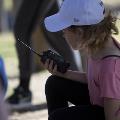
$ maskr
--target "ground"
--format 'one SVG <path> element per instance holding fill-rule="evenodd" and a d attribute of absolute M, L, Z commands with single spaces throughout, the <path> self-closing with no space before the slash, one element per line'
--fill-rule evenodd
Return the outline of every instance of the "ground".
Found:
<path fill-rule="evenodd" d="M 34 105 L 38 105 L 39 103 L 39 105 L 46 102 L 44 91 L 44 88 L 45 82 L 47 78 L 50 74 L 50 72 L 49 74 L 46 70 L 45 72 L 42 72 L 35 74 L 32 75 L 31 85 L 30 87 L 33 94 L 33 98 L 32 103 Z M 21 113 L 17 112 L 14 112 L 9 115 L 9 119 L 12 120 L 24 120 L 22 119 L 29 120 L 47 120 L 47 109 L 39 109 L 36 111 L 29 111 Z M 9 82 L 9 87 L 10 85 L 9 90 L 11 91 L 10 89 L 14 90 L 13 89 L 16 85 L 17 87 L 18 82 L 18 78 L 16 79 L 10 79 Z"/>
<path fill-rule="evenodd" d="M 11 117 L 10 115 L 10 120 L 47 120 L 47 110 L 44 110 L 40 111 L 30 112 L 19 114 L 21 113 L 14 113 Z"/>

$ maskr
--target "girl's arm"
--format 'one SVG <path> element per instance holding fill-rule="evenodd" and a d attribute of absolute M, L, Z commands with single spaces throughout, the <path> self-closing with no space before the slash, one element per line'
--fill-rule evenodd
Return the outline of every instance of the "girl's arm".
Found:
<path fill-rule="evenodd" d="M 86 73 L 82 73 L 79 71 L 75 71 L 69 70 L 65 73 L 63 74 L 57 71 L 57 66 L 56 64 L 53 68 L 53 61 L 48 59 L 48 61 L 47 59 L 44 65 L 43 63 L 43 67 L 47 69 L 51 74 L 61 77 L 76 81 L 84 83 L 87 83 L 87 78 Z"/>
<path fill-rule="evenodd" d="M 72 71 L 72 70 L 68 70 L 65 74 L 60 74 L 60 73 L 58 73 L 54 75 L 57 75 L 64 78 L 67 78 L 67 79 L 74 80 L 74 81 L 77 81 L 82 83 L 87 83 L 87 76 L 86 76 L 86 73 L 83 72 L 80 72 L 80 71 Z M 53 74 L 54 74 L 54 73 Z"/>
<path fill-rule="evenodd" d="M 105 117 L 106 119 L 104 120 L 120 120 L 120 100 L 107 98 L 104 98 L 104 107 Z"/>

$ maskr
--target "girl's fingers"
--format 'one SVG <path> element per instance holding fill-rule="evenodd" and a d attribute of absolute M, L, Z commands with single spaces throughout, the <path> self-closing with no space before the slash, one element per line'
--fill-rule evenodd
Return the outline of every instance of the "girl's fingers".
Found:
<path fill-rule="evenodd" d="M 55 74 L 57 73 L 57 65 L 54 65 L 54 61 L 49 59 L 47 59 L 44 65 L 45 67 L 50 73 Z"/>
<path fill-rule="evenodd" d="M 53 60 L 51 60 L 49 66 L 49 70 L 53 70 L 54 66 L 53 65 Z"/>
<path fill-rule="evenodd" d="M 55 62 L 52 60 L 51 61 L 49 65 L 49 72 L 53 74 L 56 74 L 57 72 L 57 65 L 53 63 Z"/>
<path fill-rule="evenodd" d="M 45 67 L 51 74 L 54 68 L 53 63 L 54 65 L 53 60 L 47 59 L 45 63 Z"/>
<path fill-rule="evenodd" d="M 55 65 L 53 71 L 53 73 L 57 73 L 57 65 Z"/>
<path fill-rule="evenodd" d="M 49 59 L 47 59 L 44 65 L 46 69 L 49 69 Z"/>

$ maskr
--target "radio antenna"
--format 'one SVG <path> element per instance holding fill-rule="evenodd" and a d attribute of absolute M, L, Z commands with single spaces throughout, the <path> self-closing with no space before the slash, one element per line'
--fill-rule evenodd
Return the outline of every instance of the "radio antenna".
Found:
<path fill-rule="evenodd" d="M 22 41 L 18 38 L 18 41 L 21 43 L 27 48 L 31 51 L 38 55 L 40 58 L 42 55 L 38 53 L 33 49 Z"/>

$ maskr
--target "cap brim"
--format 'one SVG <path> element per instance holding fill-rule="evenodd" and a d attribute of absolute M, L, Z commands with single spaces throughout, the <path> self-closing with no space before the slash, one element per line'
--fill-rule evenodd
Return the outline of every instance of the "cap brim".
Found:
<path fill-rule="evenodd" d="M 64 29 L 70 26 L 71 24 L 71 22 L 69 21 L 64 20 L 60 15 L 58 12 L 57 14 L 50 16 L 46 18 L 45 19 L 44 21 L 46 29 L 51 32 L 56 32 Z"/>

